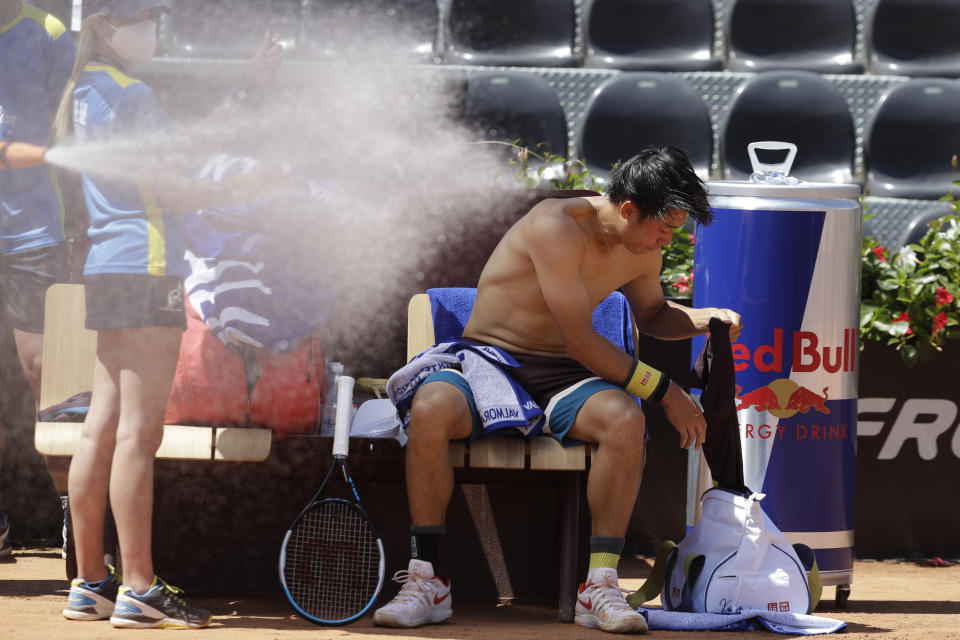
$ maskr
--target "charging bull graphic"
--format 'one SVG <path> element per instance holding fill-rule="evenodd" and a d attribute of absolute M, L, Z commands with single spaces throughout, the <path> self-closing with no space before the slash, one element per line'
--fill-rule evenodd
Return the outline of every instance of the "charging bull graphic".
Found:
<path fill-rule="evenodd" d="M 752 407 L 759 412 L 766 411 L 779 418 L 787 418 L 799 413 L 807 413 L 811 408 L 824 414 L 830 414 L 830 409 L 825 405 L 828 398 L 828 387 L 824 387 L 821 395 L 788 379 L 781 378 L 773 381 L 768 385 L 757 388 L 744 394 L 741 386 L 736 385 L 737 412 Z"/>

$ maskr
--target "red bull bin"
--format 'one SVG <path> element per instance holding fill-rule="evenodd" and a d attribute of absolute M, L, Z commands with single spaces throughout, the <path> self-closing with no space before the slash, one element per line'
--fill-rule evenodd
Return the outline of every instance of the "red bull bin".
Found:
<path fill-rule="evenodd" d="M 837 585 L 837 604 L 842 606 L 849 594 L 853 565 L 861 226 L 859 185 L 803 182 L 787 177 L 797 146 L 787 143 L 751 143 L 749 150 L 754 171 L 749 181 L 719 181 L 708 184 L 714 223 L 696 229 L 693 306 L 730 308 L 742 314 L 744 328 L 733 348 L 737 389 L 737 407 L 747 487 L 766 495 L 761 506 L 791 541 L 813 547 L 824 585 Z M 757 160 L 756 148 L 789 151 L 785 163 L 765 166 Z M 703 338 L 694 341 L 692 354 L 700 354 Z"/>

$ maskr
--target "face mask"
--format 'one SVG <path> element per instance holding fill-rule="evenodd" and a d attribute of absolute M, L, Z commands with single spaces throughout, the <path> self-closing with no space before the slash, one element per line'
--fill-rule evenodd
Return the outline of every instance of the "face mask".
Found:
<path fill-rule="evenodd" d="M 153 20 L 145 20 L 118 28 L 113 26 L 115 31 L 109 42 L 115 53 L 126 61 L 133 63 L 150 61 L 153 57 L 156 49 L 156 36 L 157 22 Z"/>

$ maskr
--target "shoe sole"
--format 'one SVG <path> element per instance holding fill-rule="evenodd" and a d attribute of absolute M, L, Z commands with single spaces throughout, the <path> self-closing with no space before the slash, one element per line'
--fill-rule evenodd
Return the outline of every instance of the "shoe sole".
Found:
<path fill-rule="evenodd" d="M 599 629 L 606 632 L 615 633 L 645 633 L 649 630 L 644 618 L 623 620 L 624 625 L 606 625 L 600 621 L 598 617 L 593 615 L 577 614 L 575 617 L 575 623 L 585 628 L 594 629 Z"/>
<path fill-rule="evenodd" d="M 452 616 L 452 610 L 443 610 L 445 611 L 435 612 L 423 620 L 415 623 L 406 622 L 386 615 L 380 616 L 378 611 L 374 616 L 374 624 L 376 625 L 394 628 L 416 628 L 428 624 L 436 624 L 444 622 Z"/>
<path fill-rule="evenodd" d="M 208 620 L 200 624 L 196 624 L 184 623 L 183 621 L 167 618 L 151 621 L 142 621 L 112 616 L 109 623 L 116 628 L 137 629 L 162 628 L 165 629 L 196 629 L 205 627 L 209 625 L 212 620 Z"/>
<path fill-rule="evenodd" d="M 94 621 L 103 620 L 111 617 L 112 612 L 107 612 L 102 614 L 98 613 L 92 613 L 67 609 L 62 610 L 62 615 L 66 618 L 71 620 L 86 621 Z"/>

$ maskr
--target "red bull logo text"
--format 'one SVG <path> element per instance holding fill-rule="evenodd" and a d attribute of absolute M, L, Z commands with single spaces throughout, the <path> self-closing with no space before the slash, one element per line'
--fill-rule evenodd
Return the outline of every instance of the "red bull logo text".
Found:
<path fill-rule="evenodd" d="M 796 373 L 815 371 L 822 368 L 829 373 L 844 372 L 853 372 L 855 368 L 857 350 L 858 328 L 844 329 L 843 345 L 838 346 L 822 345 L 817 333 L 810 331 L 794 331 L 791 337 L 792 359 L 792 371 Z M 762 344 L 751 351 L 747 345 L 735 342 L 732 346 L 735 371 L 740 372 L 753 366 L 760 372 L 773 372 L 784 371 L 784 329 L 774 329 L 772 344 Z"/>

